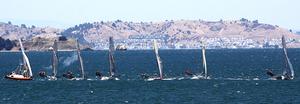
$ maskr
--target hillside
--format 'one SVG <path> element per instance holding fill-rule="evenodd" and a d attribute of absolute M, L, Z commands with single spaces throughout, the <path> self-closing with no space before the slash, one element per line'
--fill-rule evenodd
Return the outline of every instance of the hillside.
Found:
<path fill-rule="evenodd" d="M 195 41 L 201 39 L 202 37 L 209 38 L 241 38 L 245 40 L 250 39 L 259 43 L 263 44 L 266 39 L 272 40 L 273 39 L 280 39 L 282 35 L 286 35 L 288 39 L 292 39 L 299 40 L 300 36 L 295 34 L 291 32 L 287 29 L 274 25 L 260 23 L 256 20 L 252 21 L 242 18 L 241 20 L 231 21 L 222 21 L 224 20 L 216 21 L 190 20 L 167 21 L 159 22 L 142 22 L 138 23 L 130 22 L 124 22 L 119 20 L 112 22 L 102 22 L 86 23 L 74 26 L 69 28 L 62 32 L 62 35 L 69 37 L 75 37 L 79 38 L 82 42 L 89 43 L 91 46 L 96 45 L 92 43 L 105 42 L 109 36 L 113 36 L 116 39 L 122 40 L 130 38 L 130 36 L 141 35 L 162 35 L 166 34 L 170 37 L 167 39 L 168 43 L 176 43 L 187 40 L 193 40 Z M 293 47 L 300 47 L 299 43 L 294 43 L 290 45 Z"/>
<path fill-rule="evenodd" d="M 77 25 L 66 29 L 59 29 L 51 27 L 41 27 L 21 25 L 22 26 L 14 25 L 10 22 L 6 23 L 0 23 L 0 37 L 6 39 L 15 40 L 19 38 L 22 38 L 29 43 L 33 44 L 28 46 L 30 50 L 45 50 L 53 40 L 63 36 L 71 40 L 76 38 L 79 39 L 80 43 L 85 45 L 86 48 L 101 49 L 107 49 L 108 46 L 107 41 L 110 36 L 113 36 L 116 41 L 116 45 L 122 45 L 126 46 L 130 49 L 151 49 L 153 39 L 158 39 L 161 48 L 200 48 L 200 41 L 205 41 L 209 48 L 261 48 L 269 45 L 273 47 L 277 47 L 280 46 L 280 39 L 282 35 L 286 36 L 289 42 L 288 47 L 300 48 L 300 36 L 293 33 L 287 29 L 274 25 L 261 23 L 257 20 L 251 21 L 243 18 L 239 20 L 227 21 L 222 20 L 218 21 L 188 20 L 176 20 L 178 21 L 169 20 L 158 22 L 124 22 L 120 20 L 115 21 L 86 23 Z M 66 46 L 62 47 L 63 50 L 67 50 L 71 48 L 72 41 Z M 51 42 L 46 44 L 41 43 L 41 41 L 46 41 Z M 38 43 L 39 39 L 39 45 L 33 45 Z M 9 46 L 11 45 L 8 40 Z"/>
<path fill-rule="evenodd" d="M 27 27 L 26 25 L 22 24 L 21 26 L 15 25 L 11 24 L 13 23 L 7 22 L 9 23 L 0 23 L 0 50 L 11 50 L 15 51 L 19 50 L 19 44 L 18 39 L 20 38 L 25 42 L 23 42 L 25 49 L 33 51 L 47 51 L 53 44 L 54 40 L 59 40 L 58 42 L 58 46 L 59 50 L 72 50 L 76 49 L 75 44 L 75 40 L 71 38 L 67 39 L 64 39 L 60 34 L 62 30 L 50 27 L 48 27 L 42 28 L 33 26 Z M 89 48 L 86 46 L 81 46 L 84 48 Z"/>
<path fill-rule="evenodd" d="M 10 22 L 6 23 L 0 22 L 0 36 L 3 38 L 12 40 L 16 40 L 20 38 L 27 39 L 25 40 L 30 39 L 34 37 L 40 37 L 40 36 L 44 38 L 53 38 L 60 34 L 63 31 L 60 29 L 58 29 L 50 27 L 45 27 L 43 28 L 34 26 L 26 26 L 25 24 L 19 25 L 21 26 L 15 25 L 14 25 Z"/>

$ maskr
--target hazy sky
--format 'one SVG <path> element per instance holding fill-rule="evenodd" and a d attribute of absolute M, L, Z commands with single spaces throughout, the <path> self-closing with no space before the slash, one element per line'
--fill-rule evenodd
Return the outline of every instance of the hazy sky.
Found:
<path fill-rule="evenodd" d="M 195 20 L 201 19 L 203 20 L 216 21 L 221 19 L 226 20 L 236 20 L 244 17 L 250 20 L 254 20 L 258 19 L 261 22 L 276 25 L 290 29 L 295 29 L 300 30 L 300 0 L 0 0 L 1 5 L 0 8 L 1 15 L 0 16 L 0 22 L 5 22 L 10 21 L 15 24 L 19 24 L 24 23 L 29 25 L 48 26 L 63 28 L 85 22 L 104 21 L 114 21 L 118 19 L 125 21 L 132 21 L 136 22 L 143 21 L 153 21 L 176 20 L 184 19 Z"/>

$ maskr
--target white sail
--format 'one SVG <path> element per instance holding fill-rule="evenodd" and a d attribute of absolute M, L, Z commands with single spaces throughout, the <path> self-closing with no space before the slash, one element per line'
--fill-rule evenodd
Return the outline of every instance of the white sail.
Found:
<path fill-rule="evenodd" d="M 81 56 L 79 44 L 78 40 L 76 40 L 77 42 L 77 54 L 79 61 L 80 69 L 81 73 L 81 77 L 84 78 L 85 78 L 84 68 L 83 63 L 82 57 Z"/>
<path fill-rule="evenodd" d="M 204 70 L 204 78 L 207 79 L 207 70 L 206 57 L 205 50 L 205 46 L 202 46 L 202 59 Z"/>
<path fill-rule="evenodd" d="M 57 52 L 58 48 L 57 45 L 57 41 L 55 40 L 53 45 L 52 56 L 52 67 L 53 73 L 52 71 L 52 76 L 56 77 L 57 73 L 58 59 Z"/>
<path fill-rule="evenodd" d="M 158 48 L 156 40 L 154 40 L 154 49 L 157 61 L 159 71 L 160 77 L 160 79 L 163 79 L 163 69 L 162 62 L 159 55 L 158 50 Z"/>
<path fill-rule="evenodd" d="M 24 51 L 24 47 L 23 47 L 21 39 L 19 39 L 19 41 L 22 53 L 24 63 L 23 63 L 26 68 L 27 66 L 26 70 L 28 67 L 29 75 L 31 78 L 33 76 L 30 63 L 28 58 Z"/>
<path fill-rule="evenodd" d="M 284 36 L 282 36 L 282 43 L 284 55 L 285 65 L 285 67 L 283 71 L 283 75 L 285 75 L 290 78 L 293 79 L 294 77 L 294 72 L 293 67 L 288 57 L 286 48 L 286 44 Z"/>
<path fill-rule="evenodd" d="M 114 56 L 113 56 L 115 48 L 114 45 L 113 37 L 109 37 L 109 71 L 110 77 L 111 77 L 115 76 L 116 70 L 114 58 Z"/>

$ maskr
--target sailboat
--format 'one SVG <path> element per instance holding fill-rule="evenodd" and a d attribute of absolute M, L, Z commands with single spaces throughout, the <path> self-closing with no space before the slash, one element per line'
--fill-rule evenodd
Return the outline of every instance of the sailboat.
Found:
<path fill-rule="evenodd" d="M 114 44 L 113 37 L 109 37 L 109 72 L 110 78 L 113 78 L 117 76 L 115 74 L 116 70 L 116 69 L 114 57 L 113 55 L 115 50 Z"/>
<path fill-rule="evenodd" d="M 162 61 L 159 55 L 158 49 L 157 42 L 155 39 L 153 42 L 154 52 L 156 57 L 156 61 L 159 73 L 159 77 L 151 77 L 145 74 L 142 74 L 141 77 L 146 80 L 150 81 L 155 80 L 164 80 L 163 73 L 163 68 Z"/>
<path fill-rule="evenodd" d="M 201 49 L 202 47 L 201 51 L 202 49 L 202 58 L 203 72 L 202 73 L 197 75 L 198 74 L 194 75 L 193 76 L 191 79 L 210 79 L 207 73 L 208 73 L 207 69 L 206 56 L 205 44 L 202 42 L 201 41 L 202 44 Z"/>
<path fill-rule="evenodd" d="M 28 58 L 24 51 L 24 47 L 23 47 L 21 39 L 19 39 L 19 41 L 22 53 L 23 61 L 23 63 L 18 66 L 15 71 L 11 72 L 10 74 L 5 76 L 5 78 L 16 80 L 30 80 L 34 79 L 32 78 L 33 76 L 30 63 Z"/>
<path fill-rule="evenodd" d="M 274 73 L 270 70 L 267 71 L 267 74 L 271 76 L 271 79 L 276 80 L 290 80 L 294 79 L 294 70 L 292 64 L 289 59 L 287 54 L 287 50 L 285 38 L 286 37 L 282 36 L 282 45 L 284 60 L 285 68 L 284 66 L 282 74 L 277 75 L 273 74 Z"/>
<path fill-rule="evenodd" d="M 163 68 L 161 59 L 159 55 L 158 50 L 157 42 L 158 41 L 154 40 L 154 49 L 156 57 L 158 69 L 159 69 L 159 75 L 160 75 L 159 79 L 162 80 L 163 78 Z"/>
<path fill-rule="evenodd" d="M 79 44 L 78 40 L 76 40 L 77 55 L 79 64 L 79 69 L 81 73 L 80 77 L 74 77 L 72 72 L 69 71 L 63 75 L 65 78 L 72 80 L 84 80 L 85 79 L 85 75 L 84 70 L 83 61 L 81 56 Z"/>
<path fill-rule="evenodd" d="M 102 77 L 101 80 L 119 80 L 119 77 L 118 79 L 116 73 L 115 75 L 116 71 L 116 67 L 114 58 L 114 54 L 113 56 L 115 50 L 113 37 L 109 37 L 109 53 L 108 57 L 109 61 L 109 77 Z"/>
<path fill-rule="evenodd" d="M 53 45 L 52 54 L 52 75 L 47 77 L 49 78 L 47 79 L 52 80 L 57 80 L 56 76 L 57 74 L 58 60 L 57 52 L 58 50 L 57 41 L 55 40 Z"/>

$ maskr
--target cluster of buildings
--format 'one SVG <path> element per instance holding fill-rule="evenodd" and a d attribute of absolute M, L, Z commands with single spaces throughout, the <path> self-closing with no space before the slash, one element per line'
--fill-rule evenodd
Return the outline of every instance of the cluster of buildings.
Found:
<path fill-rule="evenodd" d="M 226 48 L 230 49 L 245 48 L 243 49 L 252 48 L 277 48 L 281 46 L 281 40 L 279 39 L 271 39 L 267 40 L 267 39 L 262 42 L 256 41 L 256 40 L 241 38 L 224 38 L 226 37 L 218 38 L 219 37 L 213 38 L 183 39 L 182 40 L 178 39 L 174 39 L 168 35 L 166 34 L 163 34 L 159 35 L 133 35 L 128 37 L 130 38 L 126 39 L 121 39 L 115 40 L 115 46 L 120 47 L 132 50 L 153 49 L 153 39 L 157 40 L 158 44 L 161 49 L 198 49 L 204 46 L 209 49 L 219 49 Z M 107 42 L 99 42 L 95 43 L 95 49 L 108 49 L 108 45 Z M 292 40 L 287 40 L 288 42 L 292 42 Z"/>

